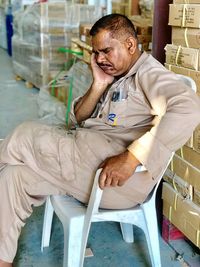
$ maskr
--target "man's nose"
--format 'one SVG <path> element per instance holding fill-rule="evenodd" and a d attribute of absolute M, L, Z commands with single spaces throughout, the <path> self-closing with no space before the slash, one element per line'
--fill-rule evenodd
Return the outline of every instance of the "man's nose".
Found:
<path fill-rule="evenodd" d="M 101 52 L 97 54 L 99 55 L 96 56 L 96 59 L 97 63 L 102 63 L 105 59 L 105 57 L 103 53 Z"/>

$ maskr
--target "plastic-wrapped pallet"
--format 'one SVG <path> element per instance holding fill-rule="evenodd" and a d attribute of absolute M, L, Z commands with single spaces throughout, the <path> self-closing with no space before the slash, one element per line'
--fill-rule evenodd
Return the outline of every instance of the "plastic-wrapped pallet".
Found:
<path fill-rule="evenodd" d="M 6 22 L 5 13 L 5 9 L 1 7 L 0 8 L 0 47 L 6 49 L 7 49 L 6 32 L 6 27 L 5 20 Z"/>
<path fill-rule="evenodd" d="M 47 86 L 42 87 L 39 93 L 38 98 L 38 114 L 41 120 L 49 124 L 65 124 L 66 114 L 66 106 L 68 103 L 68 98 L 70 87 L 70 76 L 72 79 L 72 100 L 77 97 L 83 95 L 91 85 L 92 81 L 92 73 L 89 65 L 81 61 L 77 61 L 72 67 L 67 74 L 64 72 L 60 73 L 60 75 L 55 82 L 51 83 Z M 60 100 L 64 102 L 64 103 L 57 100 L 51 94 L 53 89 L 54 93 L 52 94 Z"/>
<path fill-rule="evenodd" d="M 81 61 L 77 61 L 70 70 L 69 73 L 70 76 L 73 77 L 73 98 L 75 98 L 84 94 L 91 85 L 93 79 L 91 70 L 88 64 L 85 63 Z"/>
<path fill-rule="evenodd" d="M 58 47 L 70 47 L 71 37 L 78 37 L 79 33 L 79 25 L 84 22 L 89 23 L 93 23 L 97 18 L 101 17 L 101 9 L 97 7 L 93 6 L 77 4 L 69 4 L 62 2 L 57 2 L 55 3 L 39 3 L 29 7 L 23 12 L 22 12 L 14 22 L 14 27 L 15 33 L 13 39 L 13 65 L 15 74 L 39 88 L 44 85 L 48 84 L 50 80 L 52 80 L 57 72 L 65 67 L 65 63 L 70 59 L 68 54 L 58 52 Z"/>

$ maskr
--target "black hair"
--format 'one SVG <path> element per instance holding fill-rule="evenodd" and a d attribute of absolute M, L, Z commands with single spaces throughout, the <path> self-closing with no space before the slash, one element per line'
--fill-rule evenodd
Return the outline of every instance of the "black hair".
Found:
<path fill-rule="evenodd" d="M 90 35 L 93 36 L 94 36 L 102 29 L 109 31 L 111 33 L 112 37 L 116 37 L 120 38 L 121 36 L 125 34 L 137 38 L 136 30 L 135 29 L 134 25 L 129 18 L 124 15 L 116 13 L 112 14 L 111 14 L 104 16 L 97 21 L 95 23 L 92 27 L 90 31 Z"/>

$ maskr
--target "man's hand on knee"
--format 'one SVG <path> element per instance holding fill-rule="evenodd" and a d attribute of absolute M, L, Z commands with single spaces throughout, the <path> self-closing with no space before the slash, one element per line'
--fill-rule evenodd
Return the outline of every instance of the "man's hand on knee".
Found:
<path fill-rule="evenodd" d="M 99 180 L 99 185 L 101 189 L 104 189 L 104 187 L 115 186 L 122 186 L 133 174 L 136 168 L 140 163 L 129 151 L 126 151 L 118 155 L 107 158 L 99 167 L 103 169 L 100 175 Z"/>

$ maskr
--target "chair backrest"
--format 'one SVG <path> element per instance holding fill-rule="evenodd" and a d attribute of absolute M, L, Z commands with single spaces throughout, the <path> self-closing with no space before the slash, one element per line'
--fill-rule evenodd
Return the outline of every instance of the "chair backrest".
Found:
<path fill-rule="evenodd" d="M 197 91 L 196 83 L 195 82 L 191 77 L 180 74 L 176 74 L 179 79 L 181 80 L 195 92 Z"/>

